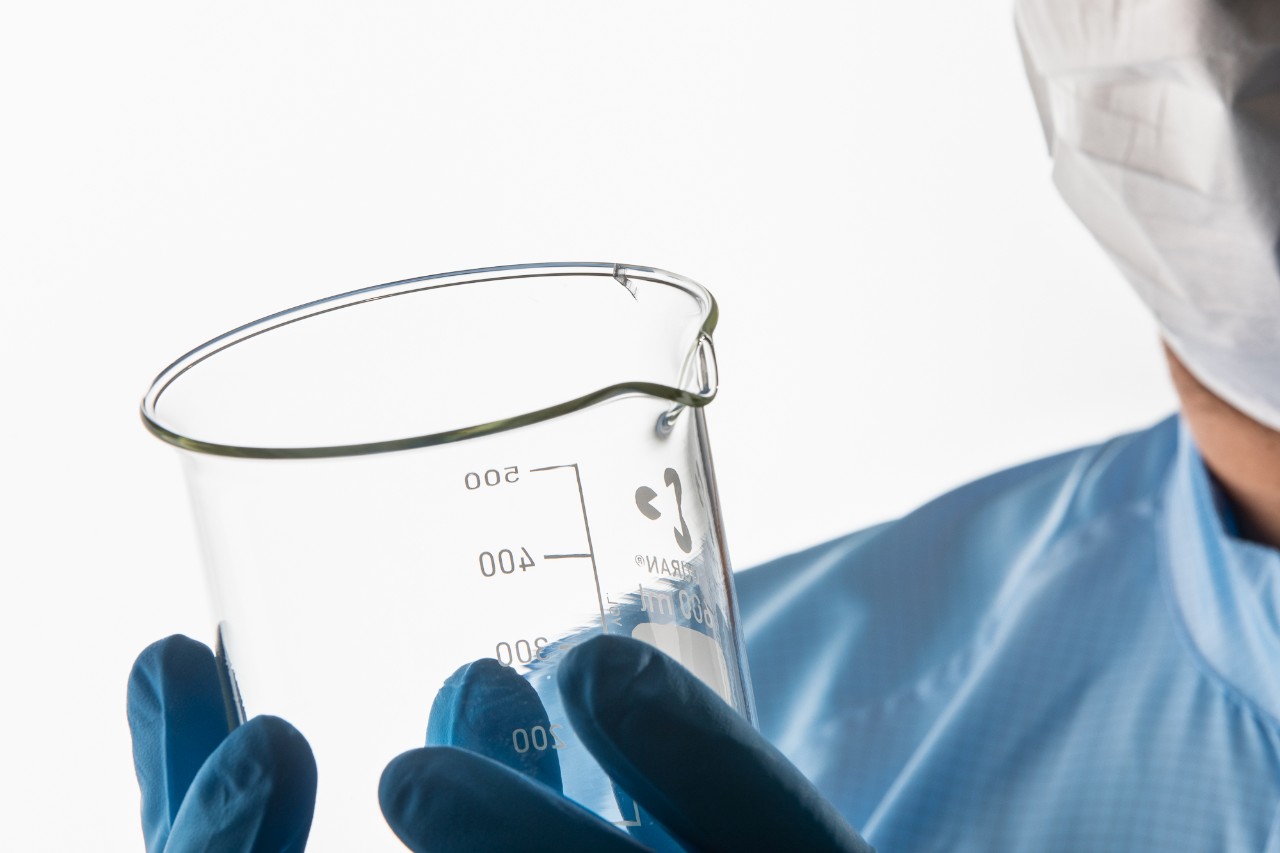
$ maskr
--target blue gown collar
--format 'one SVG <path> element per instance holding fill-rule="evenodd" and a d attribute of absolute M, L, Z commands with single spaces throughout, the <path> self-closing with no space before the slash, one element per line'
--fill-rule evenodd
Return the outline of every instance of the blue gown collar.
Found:
<path fill-rule="evenodd" d="M 1193 647 L 1214 678 L 1275 725 L 1280 725 L 1280 551 L 1237 538 L 1228 506 L 1220 498 L 1184 420 L 1179 421 L 1178 452 L 1165 489 L 1160 524 L 1163 563 L 1177 610 Z"/>

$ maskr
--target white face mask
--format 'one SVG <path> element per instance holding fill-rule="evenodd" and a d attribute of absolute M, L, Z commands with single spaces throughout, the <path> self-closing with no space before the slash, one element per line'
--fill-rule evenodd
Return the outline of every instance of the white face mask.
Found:
<path fill-rule="evenodd" d="M 1017 0 L 1016 22 L 1030 81 L 1054 162 L 1054 179 L 1066 201 L 1114 259 L 1158 321 L 1167 342 L 1196 377 L 1220 397 L 1261 423 L 1280 430 L 1280 0 Z"/>

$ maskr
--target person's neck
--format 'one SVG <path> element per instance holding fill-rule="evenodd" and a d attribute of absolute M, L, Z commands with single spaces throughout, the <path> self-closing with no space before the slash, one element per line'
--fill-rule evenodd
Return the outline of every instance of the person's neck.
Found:
<path fill-rule="evenodd" d="M 1182 411 L 1206 465 L 1220 484 L 1232 506 L 1240 535 L 1249 540 L 1280 549 L 1280 432 L 1269 428 L 1249 417 L 1225 402 L 1196 379 L 1166 345 L 1165 349 L 1174 384 L 1182 404 Z"/>

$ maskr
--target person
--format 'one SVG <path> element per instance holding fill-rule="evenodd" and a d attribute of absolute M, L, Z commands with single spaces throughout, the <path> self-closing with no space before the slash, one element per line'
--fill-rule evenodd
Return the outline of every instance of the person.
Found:
<path fill-rule="evenodd" d="M 738 587 L 762 728 L 756 733 L 678 666 L 639 643 L 603 636 L 574 650 L 561 668 L 560 687 L 574 728 L 615 779 L 662 822 L 685 850 L 866 850 L 858 831 L 881 850 L 1280 850 L 1280 499 L 1280 72 L 1280 6 L 1269 0 L 1017 0 L 1016 26 L 1063 196 L 1118 264 L 1158 321 L 1180 403 L 1180 413 L 1142 431 L 1009 469 L 963 487 L 903 517 L 739 574 Z M 130 679 L 130 710 L 148 850 L 301 850 L 310 821 L 316 773 L 306 741 L 284 721 L 260 716 L 226 735 L 212 655 L 195 641 L 172 637 L 144 651 Z M 379 794 L 390 825 L 413 850 L 643 850 L 668 843 L 628 836 L 496 761 L 464 737 L 459 744 L 410 751 L 387 767 Z"/>

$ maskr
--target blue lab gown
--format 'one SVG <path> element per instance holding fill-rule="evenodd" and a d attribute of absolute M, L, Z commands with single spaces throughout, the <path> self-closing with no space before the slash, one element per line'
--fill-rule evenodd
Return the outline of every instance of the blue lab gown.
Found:
<path fill-rule="evenodd" d="M 738 587 L 762 729 L 882 853 L 937 851 L 1280 851 L 1280 552 L 1237 539 L 1184 424 L 1173 417 L 1147 430 L 1003 471 L 951 492 L 904 517 L 739 574 Z"/>

